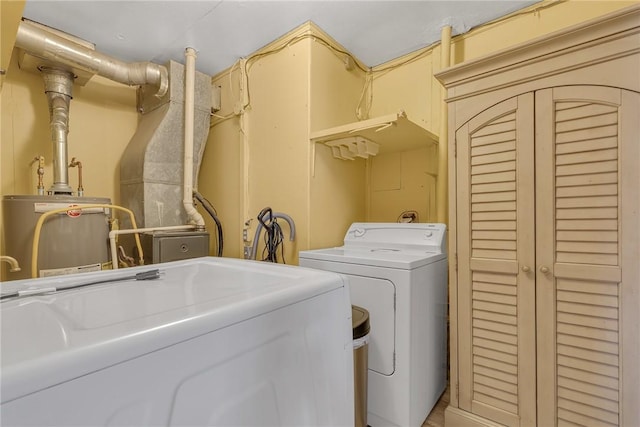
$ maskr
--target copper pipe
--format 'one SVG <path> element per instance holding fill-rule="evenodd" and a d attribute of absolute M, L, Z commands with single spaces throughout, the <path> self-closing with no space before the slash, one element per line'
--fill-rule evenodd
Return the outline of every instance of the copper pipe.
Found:
<path fill-rule="evenodd" d="M 78 197 L 82 197 L 84 193 L 84 190 L 82 180 L 82 163 L 79 161 L 74 157 L 73 157 L 70 164 L 69 163 L 69 167 L 78 167 L 78 186 L 77 195 Z"/>
<path fill-rule="evenodd" d="M 31 164 L 38 162 L 37 174 L 38 176 L 38 184 L 37 189 L 38 195 L 44 195 L 44 181 L 43 183 L 44 175 L 44 156 L 39 155 L 35 157 Z"/>
<path fill-rule="evenodd" d="M 3 255 L 1 256 L 0 257 L 0 261 L 2 261 L 6 262 L 10 264 L 10 272 L 17 272 L 21 271 L 21 269 L 16 259 L 12 257 Z"/>

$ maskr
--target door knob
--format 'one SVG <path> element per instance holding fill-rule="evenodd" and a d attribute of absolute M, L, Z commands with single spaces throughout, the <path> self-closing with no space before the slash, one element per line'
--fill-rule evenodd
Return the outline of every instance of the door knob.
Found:
<path fill-rule="evenodd" d="M 525 265 L 521 267 L 521 270 L 525 273 L 527 273 L 531 271 L 530 267 L 526 265 Z"/>
<path fill-rule="evenodd" d="M 541 271 L 544 275 L 545 274 L 549 272 L 549 268 L 545 266 L 541 266 L 540 269 L 540 273 Z"/>

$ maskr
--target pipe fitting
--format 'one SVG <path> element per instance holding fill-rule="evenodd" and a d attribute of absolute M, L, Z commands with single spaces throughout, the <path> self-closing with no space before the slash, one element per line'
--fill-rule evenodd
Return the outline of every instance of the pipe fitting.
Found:
<path fill-rule="evenodd" d="M 10 264 L 10 272 L 17 272 L 21 271 L 18 261 L 14 258 L 10 256 L 9 256 L 4 255 L 0 256 L 0 261 L 2 261 L 6 262 Z"/>
<path fill-rule="evenodd" d="M 79 161 L 74 157 L 73 157 L 70 164 L 69 165 L 70 169 L 72 167 L 78 167 L 78 184 L 77 195 L 78 197 L 82 197 L 84 195 L 84 191 L 82 177 L 82 163 Z"/>
<path fill-rule="evenodd" d="M 75 76 L 72 72 L 60 69 L 49 67 L 40 67 L 39 69 L 42 73 L 45 86 L 45 93 L 52 92 L 65 95 L 71 99 L 72 97 L 72 88 Z"/>
<path fill-rule="evenodd" d="M 39 163 L 38 164 L 37 172 L 38 180 L 37 191 L 38 195 L 44 195 L 44 160 L 45 162 L 44 156 L 40 155 L 41 156 L 36 156 L 32 162 L 30 163 L 32 164 L 35 162 Z"/>
<path fill-rule="evenodd" d="M 149 62 L 137 62 L 129 64 L 127 80 L 133 84 L 143 85 L 146 82 L 156 82 L 158 83 L 153 85 L 159 87 L 154 96 L 158 98 L 162 98 L 167 93 L 169 85 L 169 77 L 167 68 L 163 66 Z"/>

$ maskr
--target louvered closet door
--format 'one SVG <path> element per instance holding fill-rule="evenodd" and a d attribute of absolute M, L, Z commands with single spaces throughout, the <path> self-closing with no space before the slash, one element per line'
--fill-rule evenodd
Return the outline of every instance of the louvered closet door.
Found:
<path fill-rule="evenodd" d="M 637 198 L 637 183 L 621 183 L 621 166 L 624 162 L 624 138 L 629 148 L 638 144 L 638 135 L 624 134 L 630 125 L 637 127 L 638 116 L 628 116 L 626 127 L 622 122 L 625 97 L 635 94 L 612 88 L 575 86 L 550 89 L 536 92 L 536 175 L 537 289 L 539 402 L 538 415 L 539 424 L 545 426 L 563 425 L 606 426 L 620 425 L 619 408 L 621 384 L 620 321 L 623 278 L 621 260 L 625 247 L 621 224 L 624 191 L 630 191 L 628 201 Z M 629 237 L 637 232 L 635 225 L 627 231 Z M 637 329 L 640 325 L 625 325 Z M 626 287 L 638 284 L 626 283 Z"/>
<path fill-rule="evenodd" d="M 505 101 L 481 113 L 458 130 L 456 134 L 458 257 L 458 270 L 459 408 L 503 424 L 513 426 L 531 426 L 536 424 L 535 314 L 535 274 L 522 271 L 534 268 L 534 128 L 534 114 L 533 93 Z"/>

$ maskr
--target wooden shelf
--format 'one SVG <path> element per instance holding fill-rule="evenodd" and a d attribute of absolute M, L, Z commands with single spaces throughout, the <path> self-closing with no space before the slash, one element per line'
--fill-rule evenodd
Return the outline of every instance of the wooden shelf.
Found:
<path fill-rule="evenodd" d="M 421 126 L 409 119 L 403 110 L 398 113 L 387 115 L 376 118 L 339 126 L 311 133 L 310 140 L 314 143 L 321 143 L 335 147 L 343 139 L 347 145 L 351 140 L 365 140 L 375 143 L 378 147 L 377 153 L 381 154 L 398 151 L 407 151 L 421 148 L 438 143 L 438 137 Z"/>

